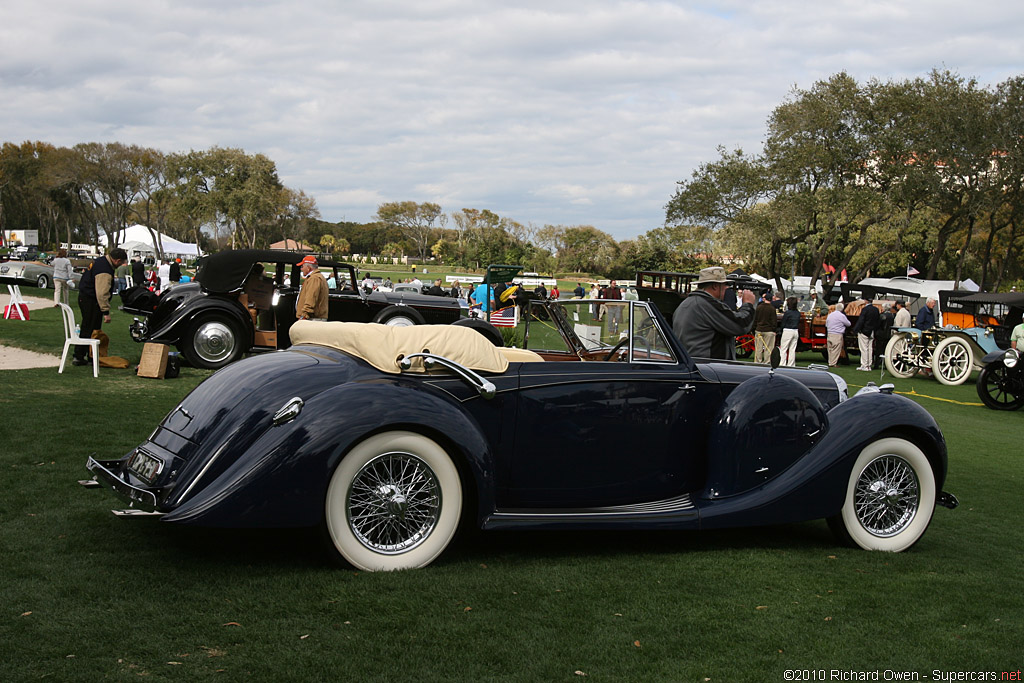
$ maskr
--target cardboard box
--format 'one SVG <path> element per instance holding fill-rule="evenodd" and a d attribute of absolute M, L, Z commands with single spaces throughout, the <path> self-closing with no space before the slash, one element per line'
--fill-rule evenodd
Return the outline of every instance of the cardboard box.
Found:
<path fill-rule="evenodd" d="M 139 368 L 137 373 L 139 377 L 156 378 L 163 379 L 166 372 L 168 360 L 169 346 L 164 344 L 146 343 L 144 346 Z"/>

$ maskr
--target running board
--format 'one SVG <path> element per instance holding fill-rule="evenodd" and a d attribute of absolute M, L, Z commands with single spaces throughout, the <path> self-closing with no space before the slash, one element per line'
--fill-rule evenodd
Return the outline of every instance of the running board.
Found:
<path fill-rule="evenodd" d="M 644 526 L 654 528 L 663 525 L 670 525 L 674 528 L 699 527 L 700 514 L 689 493 L 670 499 L 623 505 L 568 509 L 512 509 L 496 511 L 484 520 L 483 529 L 506 528 L 562 528 L 573 527 L 606 528 Z"/>
<path fill-rule="evenodd" d="M 111 511 L 115 516 L 122 517 L 160 517 L 167 513 L 155 511 L 149 511 L 133 508 L 129 508 L 125 509 L 112 509 Z"/>

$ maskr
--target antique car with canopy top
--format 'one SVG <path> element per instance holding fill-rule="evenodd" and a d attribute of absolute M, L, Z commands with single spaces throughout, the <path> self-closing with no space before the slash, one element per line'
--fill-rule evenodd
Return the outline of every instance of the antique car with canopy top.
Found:
<path fill-rule="evenodd" d="M 942 384 L 957 385 L 967 382 L 973 370 L 982 370 L 992 357 L 1009 347 L 1009 337 L 1014 326 L 1020 323 L 1024 301 L 1019 293 L 968 293 L 956 290 L 943 290 L 938 293 L 941 324 L 924 331 L 913 328 L 895 328 L 886 350 L 885 359 L 887 370 L 896 377 L 909 378 L 920 370 L 929 370 Z"/>
<path fill-rule="evenodd" d="M 679 343 L 655 305 L 640 301 L 605 301 L 605 316 L 597 321 L 589 300 L 530 301 L 514 330 L 524 348 L 500 348 L 474 329 L 453 325 L 397 328 L 371 324 L 300 321 L 290 327 L 292 345 L 287 351 L 250 357 L 214 373 L 180 402 L 144 442 L 121 457 L 87 459 L 96 480 L 165 522 L 230 527 L 322 526 L 331 552 L 359 569 L 388 570 L 426 566 L 444 552 L 461 524 L 487 529 L 651 529 L 702 530 L 826 519 L 841 540 L 869 550 L 902 551 L 921 539 L 937 505 L 956 506 L 955 497 L 941 491 L 947 472 L 946 445 L 938 425 L 922 407 L 884 387 L 869 386 L 850 398 L 842 378 L 820 370 L 770 368 L 744 363 L 696 361 Z"/>
<path fill-rule="evenodd" d="M 174 285 L 158 297 L 142 287 L 133 288 L 124 294 L 122 309 L 148 318 L 134 321 L 130 333 L 137 342 L 154 342 L 176 345 L 192 366 L 213 369 L 220 368 L 238 359 L 243 353 L 281 349 L 290 346 L 288 331 L 296 319 L 295 310 L 301 280 L 298 264 L 305 254 L 290 251 L 245 249 L 225 251 L 200 259 L 194 282 Z M 324 260 L 318 265 L 329 270 L 328 319 L 333 321 L 376 322 L 393 326 L 453 323 L 464 316 L 457 300 L 408 292 L 363 291 L 358 285 L 354 267 L 348 264 Z"/>

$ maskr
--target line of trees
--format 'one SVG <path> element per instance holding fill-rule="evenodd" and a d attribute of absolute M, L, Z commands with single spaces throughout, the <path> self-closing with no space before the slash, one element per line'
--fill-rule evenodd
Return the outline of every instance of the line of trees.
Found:
<path fill-rule="evenodd" d="M 55 245 L 59 242 L 97 244 L 100 231 L 108 237 L 108 244 L 117 245 L 119 230 L 138 222 L 152 229 L 159 252 L 159 233 L 210 248 L 221 244 L 254 247 L 301 234 L 320 216 L 314 200 L 301 192 L 282 185 L 274 161 L 261 154 L 250 155 L 239 149 L 215 149 L 168 154 L 155 149 L 117 143 L 83 143 L 67 149 L 42 142 L 26 142 L 22 144 L 4 143 L 0 151 L 0 225 L 5 229 L 38 230 L 41 245 Z"/>
<path fill-rule="evenodd" d="M 324 222 L 310 196 L 282 186 L 272 159 L 223 148 L 174 155 L 129 145 L 88 143 L 62 149 L 44 143 L 4 144 L 0 153 L 0 227 L 39 230 L 42 245 L 61 241 L 94 243 L 100 229 L 113 239 L 120 228 L 136 221 L 179 239 L 198 242 L 205 248 L 264 247 L 283 238 L 301 240 L 335 254 L 435 257 L 450 265 L 477 269 L 490 263 L 515 263 L 540 272 L 629 278 L 640 269 L 692 271 L 729 256 L 744 263 L 747 270 L 779 278 L 795 273 L 812 276 L 826 292 L 845 269 L 853 282 L 867 275 L 900 275 L 911 265 L 926 278 L 975 279 L 987 289 L 1005 288 L 1021 279 L 1024 235 L 1024 75 L 989 88 L 947 71 L 934 71 L 926 77 L 897 81 L 859 83 L 846 72 L 793 91 L 770 115 L 762 151 L 754 154 L 720 148 L 718 158 L 700 165 L 667 202 L 665 224 L 619 243 L 596 226 L 531 225 L 483 209 L 465 208 L 447 215 L 439 204 L 401 201 L 381 203 L 372 223 Z"/>
<path fill-rule="evenodd" d="M 804 90 L 796 89 L 770 116 L 763 150 L 757 154 L 719 149 L 719 159 L 702 165 L 677 190 L 667 206 L 666 224 L 697 231 L 720 252 L 737 254 L 767 275 L 810 274 L 830 290 L 836 276 L 823 271 L 826 263 L 855 281 L 871 273 L 904 274 L 910 265 L 925 277 L 960 280 L 970 277 L 993 290 L 1021 277 L 1022 222 L 1024 211 L 1024 77 L 1014 77 L 991 89 L 947 71 L 933 71 L 928 77 L 897 81 L 860 83 L 844 72 Z"/>

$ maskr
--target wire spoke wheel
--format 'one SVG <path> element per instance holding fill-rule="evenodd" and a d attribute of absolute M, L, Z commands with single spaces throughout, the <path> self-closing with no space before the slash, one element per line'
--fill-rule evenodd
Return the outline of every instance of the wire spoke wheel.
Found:
<path fill-rule="evenodd" d="M 861 452 L 851 469 L 844 505 L 838 514 L 828 519 L 829 526 L 841 541 L 868 550 L 898 552 L 909 548 L 921 538 L 930 523 L 937 496 L 935 477 L 930 461 L 915 444 L 901 438 L 887 437 L 868 444 Z"/>
<path fill-rule="evenodd" d="M 414 432 L 394 431 L 374 435 L 356 445 L 341 460 L 331 478 L 325 501 L 325 527 L 330 546 L 337 555 L 353 566 L 368 571 L 386 571 L 425 567 L 444 551 L 456 533 L 462 512 L 462 486 L 458 470 L 453 460 L 437 442 Z"/>
<path fill-rule="evenodd" d="M 854 509 L 861 524 L 869 533 L 883 538 L 893 536 L 907 527 L 917 512 L 920 496 L 919 483 L 912 467 L 899 456 L 890 455 L 875 459 L 865 468 L 858 479 L 854 499 Z"/>
<path fill-rule="evenodd" d="M 407 551 L 422 542 L 436 526 L 441 506 L 441 494 L 437 479 L 433 472 L 422 460 L 409 453 L 388 453 L 371 460 L 357 473 L 350 486 L 348 500 L 348 520 L 353 533 L 360 542 L 374 551 L 388 554 Z"/>

